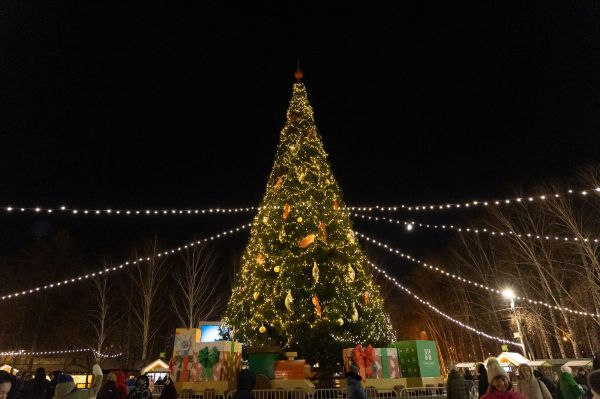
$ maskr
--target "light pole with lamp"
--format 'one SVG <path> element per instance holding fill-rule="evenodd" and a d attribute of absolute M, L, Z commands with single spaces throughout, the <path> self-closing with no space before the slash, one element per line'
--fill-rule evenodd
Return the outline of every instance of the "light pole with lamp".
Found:
<path fill-rule="evenodd" d="M 522 348 L 523 355 L 527 358 L 527 353 L 525 348 L 523 335 L 519 319 L 516 315 L 515 308 L 515 295 L 513 290 L 509 288 L 505 288 L 502 292 L 503 297 L 510 300 L 510 307 L 516 322 L 519 340 Z"/>

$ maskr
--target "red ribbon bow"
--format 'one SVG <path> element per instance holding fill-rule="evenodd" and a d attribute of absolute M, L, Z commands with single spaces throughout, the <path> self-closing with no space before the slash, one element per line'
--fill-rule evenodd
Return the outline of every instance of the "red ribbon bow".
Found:
<path fill-rule="evenodd" d="M 375 352 L 373 347 L 369 344 L 364 351 L 361 344 L 358 344 L 353 351 L 352 358 L 354 362 L 359 368 L 359 373 L 363 380 L 372 377 L 373 372 L 372 367 L 375 360 Z"/>

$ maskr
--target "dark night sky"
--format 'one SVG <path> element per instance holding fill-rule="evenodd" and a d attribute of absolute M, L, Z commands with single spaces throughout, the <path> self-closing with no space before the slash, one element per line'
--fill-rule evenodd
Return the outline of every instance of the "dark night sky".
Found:
<path fill-rule="evenodd" d="M 193 6 L 124 5 L 65 1 L 37 4 L 8 0 L 1 15 L 0 95 L 2 99 L 0 155 L 2 170 L 0 205 L 134 208 L 171 207 L 229 207 L 257 205 L 264 191 L 290 96 L 296 59 L 300 59 L 309 96 L 334 172 L 350 205 L 445 202 L 509 196 L 518 187 L 529 188 L 542 178 L 569 177 L 581 166 L 597 161 L 600 142 L 600 10 L 594 2 L 541 2 L 537 5 L 500 2 L 476 2 L 471 6 L 408 0 L 394 7 L 323 5 L 313 9 L 299 2 L 287 7 L 220 8 L 199 3 Z M 174 244 L 188 241 L 195 232 L 200 235 L 243 223 L 250 218 L 153 218 L 140 223 L 116 218 L 77 219 L 1 216 L 0 237 L 3 254 L 9 254 L 33 238 L 66 225 L 82 243 L 120 261 L 128 244 L 156 231 Z M 430 248 L 412 236 L 403 248 L 424 253 Z"/>

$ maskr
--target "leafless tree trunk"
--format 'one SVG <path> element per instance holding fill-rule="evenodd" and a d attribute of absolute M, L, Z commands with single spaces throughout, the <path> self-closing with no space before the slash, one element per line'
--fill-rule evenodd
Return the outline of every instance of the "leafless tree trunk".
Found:
<path fill-rule="evenodd" d="M 162 283 L 166 276 L 166 262 L 165 257 L 158 257 L 159 249 L 157 237 L 151 244 L 150 255 L 141 261 L 137 261 L 134 267 L 135 271 L 132 276 L 135 288 L 134 296 L 131 308 L 136 319 L 140 330 L 141 359 L 142 365 L 149 360 L 150 348 L 151 343 L 160 326 L 161 318 L 157 316 L 155 306 L 159 299 L 160 289 Z"/>
<path fill-rule="evenodd" d="M 183 267 L 174 273 L 174 278 L 180 290 L 177 296 L 170 296 L 172 308 L 177 316 L 182 326 L 193 328 L 200 320 L 205 320 L 215 314 L 216 310 L 225 302 L 221 294 L 217 294 L 220 281 L 223 275 L 216 268 L 215 257 L 206 247 L 198 245 L 182 255 Z"/>
<path fill-rule="evenodd" d="M 112 287 L 108 281 L 109 276 L 106 273 L 95 277 L 91 281 L 95 290 L 97 309 L 91 310 L 92 318 L 90 321 L 96 334 L 96 343 L 95 347 L 97 360 L 101 365 L 102 358 L 97 354 L 104 352 L 105 343 L 109 335 L 123 315 L 119 315 L 112 312 L 112 307 L 115 298 L 111 296 L 112 292 Z"/>

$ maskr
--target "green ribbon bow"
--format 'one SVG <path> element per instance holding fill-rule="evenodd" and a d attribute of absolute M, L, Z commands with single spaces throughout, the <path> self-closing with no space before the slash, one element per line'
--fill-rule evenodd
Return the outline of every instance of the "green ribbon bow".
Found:
<path fill-rule="evenodd" d="M 208 347 L 204 347 L 198 354 L 198 362 L 203 368 L 202 372 L 202 376 L 212 380 L 213 367 L 219 360 L 219 352 L 217 348 L 213 346 L 209 351 Z"/>

